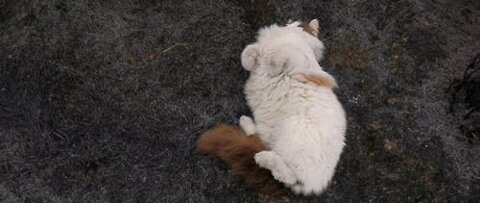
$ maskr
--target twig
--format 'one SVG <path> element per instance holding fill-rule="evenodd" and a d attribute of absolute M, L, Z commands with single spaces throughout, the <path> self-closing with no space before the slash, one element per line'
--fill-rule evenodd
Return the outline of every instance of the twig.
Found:
<path fill-rule="evenodd" d="M 188 44 L 184 43 L 177 43 L 167 48 L 160 52 L 160 54 L 159 54 L 152 60 L 150 61 L 154 61 L 156 60 L 161 56 L 159 55 L 164 54 L 170 51 L 176 47 L 181 46 L 185 46 Z"/>
<path fill-rule="evenodd" d="M 167 48 L 162 51 L 161 54 L 162 54 L 166 53 L 170 51 L 174 48 L 178 46 L 185 46 L 188 44 L 184 43 L 178 43 L 174 44 L 174 45 Z"/>

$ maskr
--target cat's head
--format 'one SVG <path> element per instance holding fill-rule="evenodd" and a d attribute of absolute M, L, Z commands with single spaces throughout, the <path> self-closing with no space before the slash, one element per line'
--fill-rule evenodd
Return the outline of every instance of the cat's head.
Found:
<path fill-rule="evenodd" d="M 260 29 L 256 42 L 247 46 L 242 53 L 241 58 L 242 65 L 246 70 L 263 73 L 273 76 L 289 71 L 293 68 L 299 68 L 309 66 L 309 63 L 317 63 L 323 57 L 324 46 L 322 42 L 317 38 L 319 25 L 318 27 L 318 20 L 314 19 L 309 22 L 304 22 L 296 21 L 283 26 L 273 25 Z"/>
<path fill-rule="evenodd" d="M 286 25 L 286 29 L 291 29 L 296 30 L 298 34 L 302 35 L 302 37 L 306 40 L 308 45 L 311 47 L 315 54 L 317 61 L 320 61 L 323 57 L 323 53 L 325 48 L 323 43 L 318 39 L 319 27 L 319 23 L 317 19 L 314 19 L 309 22 L 305 21 L 295 21 L 291 22 Z"/>

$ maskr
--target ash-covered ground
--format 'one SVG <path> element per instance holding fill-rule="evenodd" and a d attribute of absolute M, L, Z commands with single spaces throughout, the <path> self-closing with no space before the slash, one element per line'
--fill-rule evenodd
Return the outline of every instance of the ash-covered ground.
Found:
<path fill-rule="evenodd" d="M 241 202 L 265 201 L 265 197 L 249 189 L 221 163 L 195 153 L 195 142 L 200 133 L 216 123 L 238 123 L 238 116 L 251 114 L 243 96 L 243 85 L 249 74 L 241 68 L 239 56 L 246 44 L 253 42 L 257 28 L 272 23 L 283 23 L 290 19 L 320 19 L 320 37 L 328 48 L 322 66 L 337 78 L 340 88 L 336 91 L 348 114 L 347 144 L 331 186 L 321 197 L 298 197 L 290 195 L 280 198 L 284 201 L 409 201 L 480 200 L 480 137 L 465 136 L 460 127 L 463 117 L 451 112 L 448 88 L 453 81 L 462 77 L 466 67 L 480 50 L 480 1 L 433 0 L 429 1 L 411 0 L 376 1 L 358 0 L 321 1 L 307 0 L 294 1 L 276 0 L 205 0 L 201 1 L 107 0 L 0 0 L 0 202 L 72 202 L 136 201 L 143 202 Z"/>

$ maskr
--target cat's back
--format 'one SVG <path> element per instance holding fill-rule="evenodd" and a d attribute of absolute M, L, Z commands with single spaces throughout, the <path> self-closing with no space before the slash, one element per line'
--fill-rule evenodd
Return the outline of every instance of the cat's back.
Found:
<path fill-rule="evenodd" d="M 328 87 L 320 87 L 315 85 L 300 83 L 292 86 L 287 97 L 289 98 L 288 104 L 285 107 L 290 109 L 288 110 L 294 114 L 302 117 L 303 116 L 318 120 L 319 123 L 324 123 L 325 119 L 330 120 L 332 119 L 338 122 L 345 122 L 345 112 L 343 107 L 332 88 Z"/>
<path fill-rule="evenodd" d="M 333 92 L 325 91 L 303 101 L 303 103 L 291 106 L 298 113 L 286 116 L 278 126 L 274 133 L 277 137 L 271 147 L 285 162 L 291 168 L 295 168 L 294 172 L 296 176 L 303 184 L 297 185 L 293 188 L 296 192 L 307 193 L 313 192 L 320 193 L 326 187 L 333 176 L 345 144 L 346 119 L 344 110 Z"/>

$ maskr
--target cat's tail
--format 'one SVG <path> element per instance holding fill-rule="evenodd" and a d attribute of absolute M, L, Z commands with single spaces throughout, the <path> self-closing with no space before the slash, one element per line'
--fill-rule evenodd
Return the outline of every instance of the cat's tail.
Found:
<path fill-rule="evenodd" d="M 254 160 L 254 155 L 259 152 L 265 150 L 265 148 L 258 136 L 254 135 L 249 136 L 240 128 L 235 126 L 220 124 L 208 130 L 201 135 L 197 142 L 197 150 L 202 153 L 217 157 L 224 161 L 231 169 L 234 174 L 240 176 L 250 186 L 262 193 L 274 196 L 282 194 L 285 192 L 285 187 L 279 182 L 274 179 L 270 171 L 259 167 Z"/>

